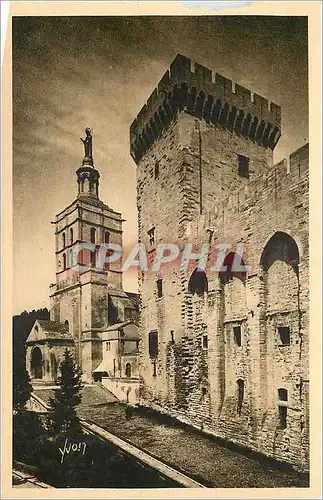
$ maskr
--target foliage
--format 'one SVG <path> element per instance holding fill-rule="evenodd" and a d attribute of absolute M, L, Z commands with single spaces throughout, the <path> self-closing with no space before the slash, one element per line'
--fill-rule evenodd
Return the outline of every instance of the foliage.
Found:
<path fill-rule="evenodd" d="M 26 404 L 30 397 L 32 390 L 32 386 L 30 382 L 30 378 L 28 373 L 24 367 L 21 363 L 17 363 L 14 367 L 13 374 L 13 408 L 15 412 L 18 412 L 24 410 Z"/>
<path fill-rule="evenodd" d="M 61 375 L 58 380 L 59 388 L 55 390 L 54 398 L 50 398 L 50 406 L 52 410 L 52 421 L 51 430 L 54 435 L 57 435 L 61 433 L 65 435 L 75 436 L 82 433 L 80 422 L 76 410 L 82 399 L 81 391 L 83 387 L 81 377 L 82 374 L 80 370 L 76 365 L 71 353 L 66 348 L 60 367 Z"/>
<path fill-rule="evenodd" d="M 45 439 L 45 432 L 39 414 L 23 410 L 13 416 L 13 455 L 15 460 L 24 462 L 33 465 L 37 465 L 37 458 L 41 449 L 43 440 Z"/>

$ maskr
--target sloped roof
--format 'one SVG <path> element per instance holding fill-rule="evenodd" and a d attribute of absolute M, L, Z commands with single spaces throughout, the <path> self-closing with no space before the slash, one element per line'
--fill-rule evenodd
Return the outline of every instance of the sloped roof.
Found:
<path fill-rule="evenodd" d="M 122 322 L 111 325 L 104 330 L 107 331 L 114 331 L 119 330 L 132 323 L 134 323 L 135 324 L 133 320 L 128 320 L 123 322 Z"/>
<path fill-rule="evenodd" d="M 73 338 L 71 334 L 68 329 L 68 326 L 62 323 L 54 321 L 42 320 L 36 320 L 30 332 L 26 342 L 36 342 L 42 340 L 68 340 L 73 341 Z"/>
<path fill-rule="evenodd" d="M 139 340 L 138 326 L 133 320 L 129 319 L 129 320 L 122 322 L 116 323 L 110 326 L 103 331 L 105 332 L 101 332 L 101 337 L 103 341 L 116 339 L 117 338 L 121 338 L 125 340 Z"/>

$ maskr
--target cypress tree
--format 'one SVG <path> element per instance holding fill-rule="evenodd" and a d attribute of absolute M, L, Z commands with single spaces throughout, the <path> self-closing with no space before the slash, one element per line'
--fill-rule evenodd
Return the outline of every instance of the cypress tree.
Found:
<path fill-rule="evenodd" d="M 58 380 L 59 384 L 59 388 L 55 390 L 54 398 L 50 398 L 50 406 L 52 410 L 52 421 L 51 430 L 56 435 L 60 434 L 73 436 L 82 434 L 82 428 L 77 413 L 77 407 L 80 403 L 82 399 L 81 391 L 83 387 L 81 377 L 82 374 L 80 370 L 76 365 L 71 353 L 66 348 L 60 367 L 61 375 Z"/>

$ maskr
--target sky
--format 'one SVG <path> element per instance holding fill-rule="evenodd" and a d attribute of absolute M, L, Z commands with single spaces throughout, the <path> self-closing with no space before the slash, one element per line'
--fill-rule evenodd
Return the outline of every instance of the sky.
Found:
<path fill-rule="evenodd" d="M 93 154 L 96 167 L 100 173 L 100 198 L 112 208 L 122 213 L 125 220 L 123 240 L 126 248 L 137 241 L 136 187 L 136 166 L 129 153 L 129 126 L 176 55 L 181 53 L 282 106 L 282 136 L 274 153 L 274 161 L 278 162 L 308 141 L 308 88 L 307 21 L 304 17 L 253 16 L 125 17 L 78 17 L 13 17 L 13 177 L 14 313 L 49 306 L 48 285 L 55 281 L 54 227 L 51 223 L 59 212 L 77 197 L 76 169 L 81 165 L 84 149 L 80 140 L 87 126 L 93 127 Z M 136 292 L 136 273 L 129 273 L 124 276 L 124 289 Z"/>

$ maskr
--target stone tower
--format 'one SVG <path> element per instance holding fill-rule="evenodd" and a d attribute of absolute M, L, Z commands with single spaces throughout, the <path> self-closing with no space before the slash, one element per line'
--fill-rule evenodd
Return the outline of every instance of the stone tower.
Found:
<path fill-rule="evenodd" d="M 70 333 L 74 339 L 76 360 L 82 369 L 84 380 L 88 382 L 92 381 L 92 373 L 102 359 L 102 350 L 100 333 L 113 323 L 124 320 L 124 310 L 127 306 L 131 308 L 128 297 L 122 288 L 122 273 L 118 262 L 112 263 L 102 269 L 96 268 L 96 256 L 101 244 L 112 243 L 122 246 L 122 216 L 100 200 L 99 195 L 99 183 L 100 175 L 94 165 L 92 156 L 85 156 L 80 167 L 77 171 L 78 194 L 76 199 L 55 217 L 56 261 L 56 283 L 50 286 L 50 297 L 51 301 L 50 314 L 51 321 L 59 322 L 67 325 Z M 79 249 L 82 243 L 92 244 L 87 248 Z M 75 265 L 84 266 L 79 270 Z"/>
<path fill-rule="evenodd" d="M 280 137 L 280 107 L 243 87 L 200 65 L 178 54 L 130 127 L 131 154 L 137 165 L 137 200 L 139 223 L 139 237 L 153 255 L 156 242 L 172 243 L 184 238 L 188 223 L 226 197 L 233 191 L 248 185 L 253 179 L 267 172 L 272 165 L 273 150 Z M 187 288 L 186 277 L 180 276 L 178 266 L 161 278 L 155 275 L 145 276 L 139 283 L 145 307 L 142 312 L 142 375 L 146 382 L 145 386 L 153 394 L 168 398 L 174 382 L 170 380 L 167 368 L 166 347 L 171 337 L 177 341 L 187 334 L 187 309 L 183 302 Z M 156 359 L 150 356 L 148 333 L 158 332 L 159 355 Z"/>
<path fill-rule="evenodd" d="M 141 403 L 156 408 L 198 428 L 293 465 L 302 470 L 309 470 L 308 285 L 308 145 L 304 146 L 277 165 L 273 165 L 273 151 L 280 137 L 280 107 L 183 56 L 178 55 L 132 124 L 130 130 L 131 154 L 137 165 L 137 197 L 140 241 L 146 245 L 151 262 L 158 243 L 186 243 L 231 245 L 223 264 L 228 266 L 228 272 L 222 273 L 206 268 L 205 272 L 180 268 L 179 258 L 156 273 L 151 269 L 141 274 L 139 283 L 141 296 L 140 349 Z M 244 245 L 244 261 L 248 269 L 240 273 L 231 268 L 238 243 Z"/>

